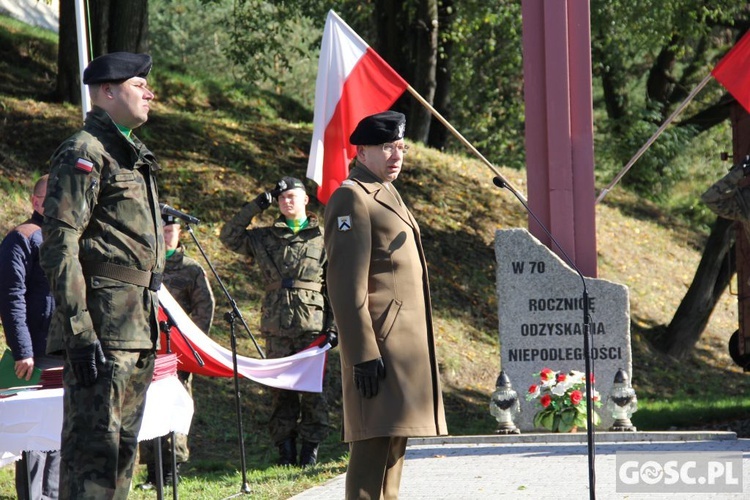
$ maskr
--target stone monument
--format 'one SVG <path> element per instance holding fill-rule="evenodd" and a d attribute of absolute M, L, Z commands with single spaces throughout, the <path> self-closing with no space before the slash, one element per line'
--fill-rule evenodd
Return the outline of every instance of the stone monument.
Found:
<path fill-rule="evenodd" d="M 630 336 L 629 299 L 627 287 L 604 279 L 584 278 L 525 229 L 497 230 L 495 240 L 499 333 L 501 348 L 501 367 L 517 390 L 521 404 L 521 411 L 514 422 L 522 431 L 543 430 L 533 428 L 533 418 L 540 406 L 537 400 L 527 401 L 525 397 L 528 388 L 539 381 L 534 374 L 546 367 L 554 371 L 585 371 L 583 301 L 584 279 L 589 299 L 589 340 L 591 367 L 595 380 L 594 389 L 599 392 L 600 399 L 604 404 L 612 387 L 615 375 L 619 369 L 625 370 L 632 380 Z M 595 409 L 601 419 L 598 431 L 607 430 L 612 424 L 613 418 L 604 405 Z"/>

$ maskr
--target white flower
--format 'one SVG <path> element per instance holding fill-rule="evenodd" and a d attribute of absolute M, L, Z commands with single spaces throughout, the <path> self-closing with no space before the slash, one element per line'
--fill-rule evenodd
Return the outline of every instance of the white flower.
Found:
<path fill-rule="evenodd" d="M 568 389 L 564 383 L 559 383 L 553 387 L 550 392 L 555 395 L 558 396 L 562 396 L 565 394 Z"/>

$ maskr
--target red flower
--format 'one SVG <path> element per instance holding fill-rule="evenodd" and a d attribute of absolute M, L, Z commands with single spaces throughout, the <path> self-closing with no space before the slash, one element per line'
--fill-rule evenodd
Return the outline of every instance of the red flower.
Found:
<path fill-rule="evenodd" d="M 532 384 L 529 388 L 528 391 L 528 393 L 533 394 L 537 391 L 538 388 L 536 384 Z"/>
<path fill-rule="evenodd" d="M 567 376 L 567 375 L 563 373 L 558 373 L 556 377 L 556 382 L 560 383 L 565 381 Z"/>
<path fill-rule="evenodd" d="M 570 393 L 570 400 L 573 405 L 578 405 L 580 402 L 582 398 L 582 394 L 579 390 L 575 390 Z"/>
<path fill-rule="evenodd" d="M 540 373 L 541 380 L 543 381 L 547 381 L 552 379 L 554 375 L 554 373 L 551 369 L 547 368 L 543 368 Z"/>
<path fill-rule="evenodd" d="M 544 394 L 540 399 L 540 403 L 544 408 L 548 407 L 551 403 L 552 397 L 548 394 Z"/>
<path fill-rule="evenodd" d="M 591 373 L 590 376 L 590 383 L 593 384 L 595 383 L 595 377 L 593 373 Z"/>

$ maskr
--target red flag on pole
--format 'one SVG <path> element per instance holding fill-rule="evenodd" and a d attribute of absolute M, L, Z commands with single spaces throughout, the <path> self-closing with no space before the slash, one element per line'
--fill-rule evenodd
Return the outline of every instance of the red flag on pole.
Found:
<path fill-rule="evenodd" d="M 750 31 L 745 34 L 725 56 L 720 60 L 711 73 L 722 86 L 750 113 Z"/>
<path fill-rule="evenodd" d="M 348 166 L 356 154 L 356 148 L 349 143 L 349 136 L 360 120 L 366 116 L 387 110 L 407 88 L 408 84 L 332 10 L 328 13 L 323 36 L 316 83 L 312 142 L 307 172 L 307 176 L 318 184 L 318 199 L 325 204 L 332 193 L 348 175 Z"/>

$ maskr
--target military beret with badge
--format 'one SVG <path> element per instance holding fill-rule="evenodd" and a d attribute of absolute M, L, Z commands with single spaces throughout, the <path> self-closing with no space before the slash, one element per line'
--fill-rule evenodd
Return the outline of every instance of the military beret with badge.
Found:
<path fill-rule="evenodd" d="M 305 184 L 300 180 L 294 177 L 286 176 L 279 181 L 271 192 L 273 198 L 278 198 L 278 196 L 284 192 L 294 189 L 301 189 L 306 192 Z"/>
<path fill-rule="evenodd" d="M 377 145 L 397 141 L 404 138 L 406 118 L 403 113 L 392 111 L 387 111 L 364 117 L 358 124 L 350 137 L 350 143 L 353 145 Z"/>
<path fill-rule="evenodd" d="M 173 215 L 171 214 L 167 214 L 163 213 L 161 214 L 163 226 L 173 225 L 176 224 L 180 224 L 180 220 Z"/>
<path fill-rule="evenodd" d="M 152 59 L 150 55 L 146 54 L 139 54 L 127 52 L 114 52 L 97 57 L 91 61 L 84 71 L 83 76 L 83 83 L 87 85 L 98 84 L 110 82 L 121 82 L 136 77 L 146 78 L 152 67 Z"/>

